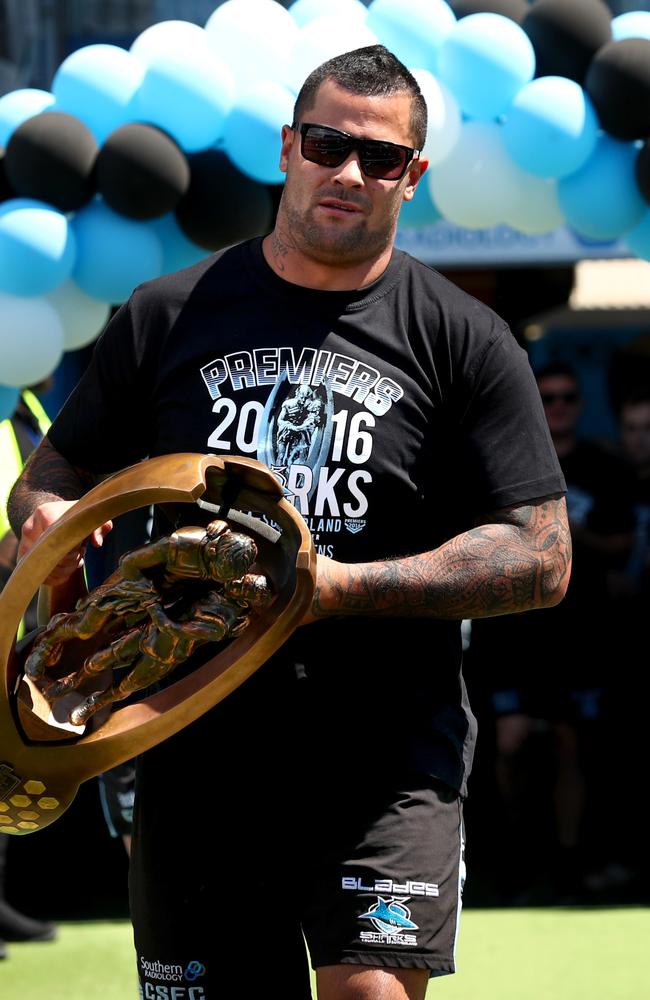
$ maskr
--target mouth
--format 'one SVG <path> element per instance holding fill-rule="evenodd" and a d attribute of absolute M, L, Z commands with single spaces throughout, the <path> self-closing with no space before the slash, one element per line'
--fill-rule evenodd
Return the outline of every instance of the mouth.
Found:
<path fill-rule="evenodd" d="M 348 201 L 327 198 L 322 200 L 318 203 L 318 207 L 322 208 L 331 213 L 337 215 L 344 215 L 363 214 L 360 207 Z"/>

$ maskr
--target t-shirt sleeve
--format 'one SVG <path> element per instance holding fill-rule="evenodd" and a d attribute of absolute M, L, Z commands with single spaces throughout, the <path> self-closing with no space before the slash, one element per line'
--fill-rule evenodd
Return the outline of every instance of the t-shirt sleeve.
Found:
<path fill-rule="evenodd" d="M 566 486 L 550 435 L 536 382 L 525 351 L 518 344 L 506 326 L 491 343 L 477 362 L 469 380 L 469 390 L 460 419 L 461 433 L 470 480 L 474 484 L 473 509 L 478 513 L 527 502 L 535 498 L 565 491 Z"/>
<path fill-rule="evenodd" d="M 148 415 L 151 382 L 146 355 L 132 318 L 132 300 L 128 301 L 115 314 L 96 344 L 90 364 L 54 421 L 48 433 L 49 440 L 68 462 L 87 471 L 101 474 L 112 473 L 147 457 L 150 448 Z"/>

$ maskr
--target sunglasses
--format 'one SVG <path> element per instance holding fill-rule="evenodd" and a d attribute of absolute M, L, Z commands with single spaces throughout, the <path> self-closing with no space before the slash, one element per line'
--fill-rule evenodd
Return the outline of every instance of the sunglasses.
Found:
<path fill-rule="evenodd" d="M 579 400 L 579 393 L 570 391 L 563 393 L 542 393 L 541 398 L 544 405 L 549 405 L 555 402 L 562 402 L 566 404 L 576 404 Z"/>
<path fill-rule="evenodd" d="M 337 167 L 344 163 L 353 151 L 357 152 L 362 172 L 372 178 L 396 181 L 403 177 L 410 163 L 420 155 L 420 150 L 386 141 L 354 137 L 347 133 L 322 125 L 310 123 L 294 124 L 290 127 L 301 134 L 301 154 L 308 161 L 327 167 Z"/>

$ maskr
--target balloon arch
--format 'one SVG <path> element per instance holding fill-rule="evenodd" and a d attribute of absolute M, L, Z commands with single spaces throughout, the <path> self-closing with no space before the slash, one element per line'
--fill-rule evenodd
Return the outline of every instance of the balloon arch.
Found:
<path fill-rule="evenodd" d="M 56 71 L 50 91 L 20 89 L 0 97 L 0 418 L 12 411 L 19 388 L 42 380 L 57 367 L 63 353 L 91 343 L 104 325 L 112 306 L 124 301 L 138 283 L 196 262 L 217 249 L 266 230 L 273 220 L 273 187 L 284 180 L 278 166 L 280 127 L 291 120 L 295 97 L 304 78 L 317 64 L 343 51 L 379 42 L 391 49 L 415 74 L 427 102 L 430 119 L 426 150 L 431 166 L 413 201 L 403 207 L 402 226 L 425 226 L 442 218 L 472 230 L 504 223 L 526 234 L 542 234 L 564 224 L 594 241 L 622 238 L 632 254 L 650 260 L 650 12 L 636 11 L 613 18 L 603 0 L 373 0 L 367 8 L 360 0 L 298 0 L 287 10 L 272 0 L 226 0 L 202 27 L 185 21 L 164 21 L 141 32 L 128 51 L 114 45 L 89 45 L 70 54 Z"/>

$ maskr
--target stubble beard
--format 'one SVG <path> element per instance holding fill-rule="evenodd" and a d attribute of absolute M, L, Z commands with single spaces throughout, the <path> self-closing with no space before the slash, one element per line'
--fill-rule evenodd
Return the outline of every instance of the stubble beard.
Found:
<path fill-rule="evenodd" d="M 282 213 L 291 241 L 299 251 L 319 263 L 342 267 L 365 262 L 381 255 L 392 242 L 397 212 L 378 230 L 369 230 L 366 215 L 359 215 L 359 220 L 354 226 L 346 225 L 338 226 L 336 222 L 319 222 L 315 217 L 315 205 L 303 213 L 291 205 L 289 199 L 283 197 Z"/>

